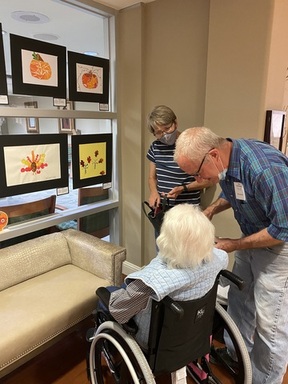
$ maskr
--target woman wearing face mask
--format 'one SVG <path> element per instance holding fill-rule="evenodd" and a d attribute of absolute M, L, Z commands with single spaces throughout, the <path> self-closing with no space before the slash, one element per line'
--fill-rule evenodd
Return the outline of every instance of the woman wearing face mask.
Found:
<path fill-rule="evenodd" d="M 164 105 L 159 105 L 153 109 L 148 118 L 148 127 L 151 133 L 155 136 L 156 140 L 151 145 L 146 156 L 149 161 L 149 178 L 148 183 L 150 191 L 149 202 L 150 208 L 157 208 L 165 194 L 169 199 L 169 205 L 172 206 L 182 203 L 200 204 L 200 190 L 213 184 L 209 181 L 205 180 L 197 182 L 194 177 L 183 172 L 174 160 L 174 156 L 175 144 L 180 134 L 175 113 L 168 107 Z"/>

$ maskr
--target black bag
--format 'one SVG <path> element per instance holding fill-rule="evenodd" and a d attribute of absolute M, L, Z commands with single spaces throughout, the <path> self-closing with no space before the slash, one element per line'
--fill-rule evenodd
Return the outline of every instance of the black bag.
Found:
<path fill-rule="evenodd" d="M 149 220 L 151 222 L 155 229 L 158 234 L 160 233 L 160 229 L 163 221 L 164 215 L 169 208 L 171 208 L 169 205 L 169 199 L 165 198 L 167 197 L 165 196 L 161 204 L 156 209 L 152 209 L 147 201 L 142 202 L 142 208 L 145 215 Z M 147 213 L 146 207 L 149 207 L 150 211 L 150 212 Z"/>

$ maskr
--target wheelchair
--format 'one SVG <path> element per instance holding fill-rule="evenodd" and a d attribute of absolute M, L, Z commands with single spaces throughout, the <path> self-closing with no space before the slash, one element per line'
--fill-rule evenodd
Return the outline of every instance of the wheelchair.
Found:
<path fill-rule="evenodd" d="M 92 384 L 106 384 L 105 378 L 109 377 L 109 383 L 122 384 L 156 384 L 157 377 L 167 373 L 171 374 L 172 384 L 186 384 L 186 375 L 191 377 L 197 384 L 205 384 L 210 383 L 221 384 L 221 382 L 213 372 L 212 364 L 220 364 L 229 378 L 236 384 L 252 384 L 252 370 L 249 355 L 241 335 L 236 325 L 226 311 L 226 302 L 217 300 L 217 293 L 219 281 L 222 276 L 228 279 L 242 290 L 243 282 L 238 276 L 227 270 L 222 270 L 218 275 L 212 288 L 204 297 L 188 301 L 174 301 L 168 296 L 159 302 L 152 300 L 152 308 L 147 349 L 141 348 L 134 338 L 137 332 L 137 325 L 132 319 L 126 324 L 118 324 L 107 311 L 99 309 L 93 311 L 95 327 L 87 331 L 88 350 L 87 365 L 88 376 Z M 224 346 L 224 332 L 227 332 L 233 342 L 238 362 L 231 363 L 220 354 Z M 108 308 L 110 293 L 106 288 L 102 287 L 95 291 L 100 300 Z"/>

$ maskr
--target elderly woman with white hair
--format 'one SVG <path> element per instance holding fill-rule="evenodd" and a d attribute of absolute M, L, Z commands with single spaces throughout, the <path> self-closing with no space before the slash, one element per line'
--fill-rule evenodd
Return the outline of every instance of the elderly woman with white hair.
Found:
<path fill-rule="evenodd" d="M 136 337 L 139 344 L 145 348 L 148 336 L 151 312 L 151 298 L 159 301 L 168 295 L 173 299 L 179 301 L 186 301 L 202 297 L 211 289 L 220 270 L 226 268 L 228 263 L 228 256 L 225 251 L 214 248 L 215 234 L 215 228 L 208 218 L 202 213 L 199 207 L 189 204 L 181 204 L 172 208 L 165 214 L 160 234 L 156 241 L 159 251 L 157 256 L 144 268 L 127 276 L 125 280 L 126 286 L 111 293 L 109 304 L 109 310 L 113 317 L 120 323 L 126 323 L 132 316 L 139 328 Z"/>

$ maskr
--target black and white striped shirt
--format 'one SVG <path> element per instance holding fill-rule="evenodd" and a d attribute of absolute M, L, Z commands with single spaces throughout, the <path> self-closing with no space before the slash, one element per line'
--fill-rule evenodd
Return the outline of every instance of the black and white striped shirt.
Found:
<path fill-rule="evenodd" d="M 175 187 L 184 184 L 192 183 L 195 179 L 183 171 L 174 160 L 175 144 L 171 145 L 162 144 L 159 140 L 155 140 L 151 145 L 146 155 L 147 159 L 154 163 L 156 167 L 157 187 L 159 195 L 163 192 L 166 194 Z M 195 190 L 191 191 L 183 192 L 178 195 L 176 199 L 169 199 L 169 205 L 173 206 L 181 203 L 200 204 L 200 190 Z"/>

